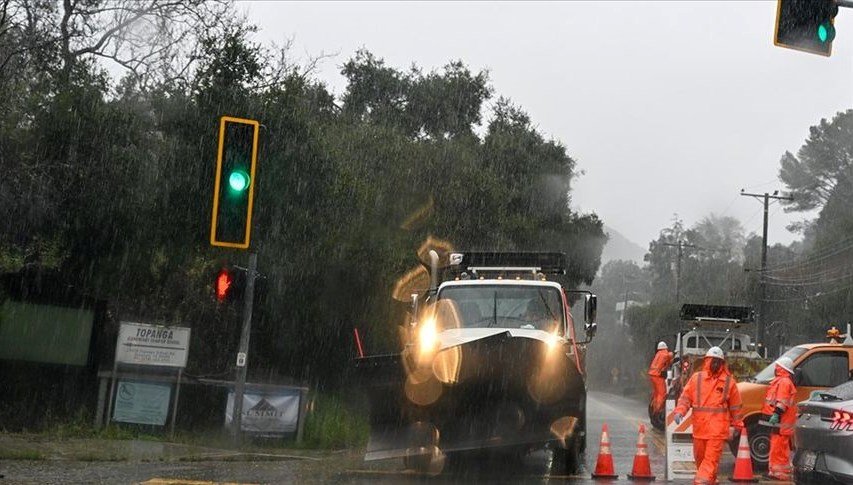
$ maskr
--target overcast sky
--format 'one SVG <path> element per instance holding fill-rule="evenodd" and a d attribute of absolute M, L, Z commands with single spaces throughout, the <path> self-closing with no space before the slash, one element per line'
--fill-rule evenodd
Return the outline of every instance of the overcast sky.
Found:
<path fill-rule="evenodd" d="M 808 127 L 853 105 L 853 10 L 841 9 L 832 57 L 826 58 L 772 46 L 775 1 L 653 2 L 435 3 L 350 2 L 302 3 L 264 2 L 239 4 L 261 29 L 256 40 L 267 43 L 293 39 L 296 56 L 338 53 L 321 65 L 317 75 L 339 96 L 345 87 L 339 66 L 363 46 L 393 66 L 405 68 L 414 63 L 426 69 L 440 68 L 450 60 L 461 59 L 474 70 L 487 69 L 497 94 L 509 97 L 529 113 L 541 132 L 562 141 L 585 173 L 576 183 L 572 201 L 577 209 L 596 212 L 606 223 L 645 248 L 677 212 L 689 227 L 710 212 L 738 217 L 748 232 L 761 233 L 761 204 L 738 194 L 742 187 L 755 193 L 785 188 L 777 179 L 779 158 L 785 150 L 796 151 L 808 135 Z M 784 230 L 787 223 L 804 218 L 801 214 L 785 214 L 778 205 L 771 207 L 770 242 L 788 242 L 799 237 Z"/>

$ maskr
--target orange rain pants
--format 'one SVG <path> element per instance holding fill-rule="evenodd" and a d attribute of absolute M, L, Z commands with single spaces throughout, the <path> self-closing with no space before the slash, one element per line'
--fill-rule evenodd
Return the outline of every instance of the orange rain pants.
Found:
<path fill-rule="evenodd" d="M 791 436 L 776 433 L 772 433 L 770 438 L 771 442 L 769 461 L 769 471 L 771 476 L 777 479 L 791 481 L 793 470 L 791 464 L 790 456 L 791 446 Z"/>
<path fill-rule="evenodd" d="M 666 393 L 666 382 L 665 378 L 659 377 L 649 376 L 652 389 L 652 402 L 653 408 L 657 413 L 662 409 L 665 403 Z"/>
<path fill-rule="evenodd" d="M 697 470 L 694 480 L 694 485 L 711 485 L 717 483 L 717 473 L 721 456 L 726 441 L 717 439 L 694 439 L 693 444 L 694 460 L 696 464 Z"/>

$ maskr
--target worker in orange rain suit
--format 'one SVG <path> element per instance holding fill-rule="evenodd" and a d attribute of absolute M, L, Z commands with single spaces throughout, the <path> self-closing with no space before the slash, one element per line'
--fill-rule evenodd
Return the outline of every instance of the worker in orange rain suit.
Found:
<path fill-rule="evenodd" d="M 736 386 L 736 381 L 727 368 L 723 351 L 718 347 L 711 347 L 705 355 L 703 369 L 694 373 L 685 386 L 674 412 L 674 421 L 679 425 L 688 411 L 692 406 L 693 449 L 697 470 L 694 480 L 695 485 L 709 485 L 717 483 L 717 473 L 720 459 L 725 443 L 732 438 L 731 425 L 736 433 L 743 429 L 741 398 Z"/>
<path fill-rule="evenodd" d="M 762 412 L 768 419 L 766 424 L 772 425 L 771 436 L 768 478 L 787 481 L 791 481 L 792 467 L 790 459 L 791 443 L 791 438 L 797 418 L 797 413 L 795 404 L 796 388 L 792 380 L 794 364 L 790 357 L 782 357 L 776 361 L 775 376 L 768 388 Z"/>
<path fill-rule="evenodd" d="M 657 351 L 648 370 L 648 374 L 652 390 L 651 402 L 653 411 L 656 413 L 660 412 L 665 402 L 666 394 L 666 383 L 665 379 L 667 370 L 671 364 L 673 356 L 665 342 L 662 341 L 657 344 Z"/>

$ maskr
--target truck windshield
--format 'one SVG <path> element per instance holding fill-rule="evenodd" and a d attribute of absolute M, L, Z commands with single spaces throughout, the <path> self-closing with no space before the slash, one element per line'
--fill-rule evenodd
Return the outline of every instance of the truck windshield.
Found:
<path fill-rule="evenodd" d="M 440 292 L 438 300 L 450 303 L 449 307 L 453 308 L 460 327 L 487 327 L 537 329 L 551 332 L 556 331 L 562 333 L 564 315 L 560 293 L 555 287 L 543 286 L 478 285 L 474 286 L 454 286 L 445 288 Z"/>
<path fill-rule="evenodd" d="M 769 383 L 775 376 L 775 361 L 756 374 L 754 379 L 756 383 Z M 793 347 L 786 352 L 780 357 L 789 357 L 792 361 L 796 362 L 796 359 L 806 352 L 808 350 L 803 347 Z"/>

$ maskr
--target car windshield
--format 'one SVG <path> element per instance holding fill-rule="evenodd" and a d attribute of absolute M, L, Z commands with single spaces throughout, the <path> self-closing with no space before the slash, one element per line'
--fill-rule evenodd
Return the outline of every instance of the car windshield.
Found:
<path fill-rule="evenodd" d="M 849 381 L 828 390 L 821 391 L 822 394 L 830 395 L 845 401 L 849 400 L 853 400 L 853 381 Z"/>
<path fill-rule="evenodd" d="M 775 366 L 778 359 L 756 374 L 754 380 L 758 383 L 769 383 L 774 378 L 775 372 Z M 796 359 L 805 353 L 807 349 L 803 347 L 793 347 L 783 354 L 780 358 L 785 357 L 789 357 L 792 361 L 796 361 Z"/>
<path fill-rule="evenodd" d="M 477 286 L 456 286 L 443 289 L 439 295 L 439 302 L 446 302 L 441 307 L 447 310 L 458 327 L 487 327 L 537 329 L 551 332 L 562 329 L 563 318 L 562 303 L 559 291 L 555 287 L 539 286 L 475 285 Z"/>

